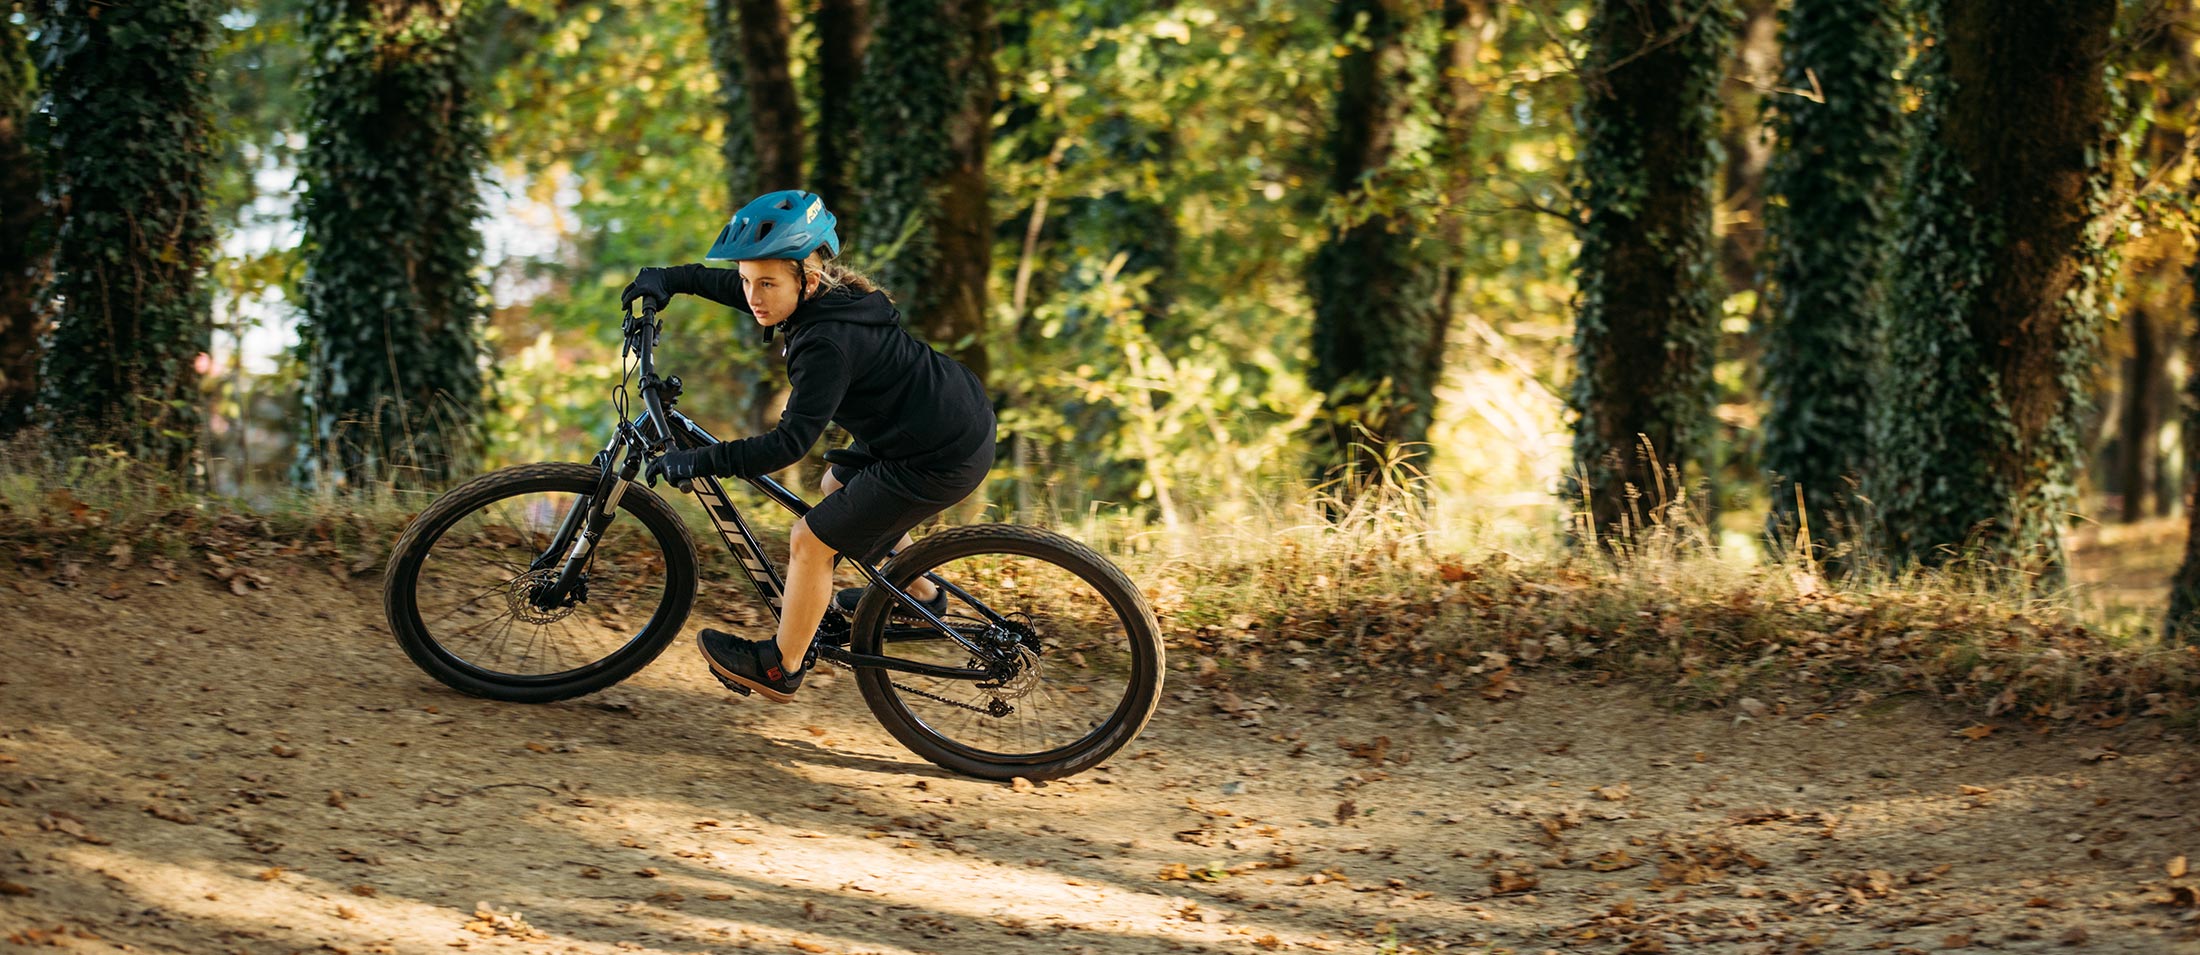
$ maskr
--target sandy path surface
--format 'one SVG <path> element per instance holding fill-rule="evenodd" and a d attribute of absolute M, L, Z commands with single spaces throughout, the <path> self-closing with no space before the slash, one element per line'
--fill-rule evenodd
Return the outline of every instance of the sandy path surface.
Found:
<path fill-rule="evenodd" d="M 1539 679 L 1502 703 L 1410 685 L 1238 690 L 1252 717 L 1224 715 L 1180 672 L 1149 732 L 1097 772 L 1030 788 L 949 777 L 910 756 L 875 726 L 846 675 L 822 674 L 788 707 L 729 697 L 681 641 L 636 679 L 593 698 L 540 707 L 488 703 L 448 691 L 414 669 L 381 628 L 377 576 L 341 581 L 317 565 L 264 567 L 270 587 L 239 597 L 205 576 L 93 568 L 61 587 L 26 565 L 0 575 L 0 951 L 311 952 L 1421 952 L 2200 952 L 2200 911 L 2172 859 L 2200 855 L 2200 748 L 2155 723 L 2040 737 L 2013 723 L 1977 741 L 1917 703 L 1841 712 L 1670 713 L 1636 690 Z"/>

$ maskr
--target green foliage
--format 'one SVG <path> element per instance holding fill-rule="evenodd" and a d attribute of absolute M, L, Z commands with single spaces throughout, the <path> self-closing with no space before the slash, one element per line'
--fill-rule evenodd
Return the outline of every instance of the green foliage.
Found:
<path fill-rule="evenodd" d="M 1939 562 L 1955 557 L 2060 572 L 2062 521 L 2073 510 L 2083 417 L 2112 254 L 2102 227 L 2109 199 L 2107 101 L 2100 69 L 2111 7 L 2069 3 L 1992 40 L 1971 33 L 1979 22 L 1948 25 L 1960 13 L 1983 15 L 1945 0 L 1930 0 L 1921 7 L 1932 42 L 1920 56 L 1915 71 L 1924 101 L 1905 189 L 1894 320 L 1872 442 L 1877 460 L 1867 487 L 1884 523 L 1884 545 L 1897 559 Z M 2061 208 L 2055 185 L 2073 172 L 2072 155 L 2084 159 L 2076 208 Z"/>
<path fill-rule="evenodd" d="M 476 223 L 482 211 L 477 177 L 486 161 L 466 45 L 474 13 L 460 5 L 424 1 L 385 5 L 362 0 L 313 0 L 307 11 L 314 63 L 308 79 L 311 144 L 304 155 L 306 263 L 302 292 L 305 317 L 299 348 L 308 365 L 302 474 L 332 473 L 353 486 L 403 476 L 439 478 L 461 471 L 477 454 L 484 401 L 479 327 L 485 302 L 476 269 L 481 243 Z"/>
<path fill-rule="evenodd" d="M 1595 533 L 1643 515 L 1631 505 L 1630 490 L 1649 496 L 1668 483 L 1659 469 L 1671 469 L 1685 481 L 1696 467 L 1713 402 L 1712 360 L 1720 313 L 1711 228 L 1712 188 L 1719 170 L 1715 138 L 1721 78 L 1736 12 L 1730 0 L 1599 0 L 1589 26 L 1588 54 L 1582 68 L 1585 96 L 1577 112 L 1580 158 L 1573 173 L 1581 212 L 1576 305 L 1573 464 Z"/>
<path fill-rule="evenodd" d="M 1326 397 L 1323 420 L 1315 427 L 1317 472 L 1346 467 L 1357 484 L 1376 473 L 1371 452 L 1355 449 L 1424 443 L 1435 405 L 1433 376 L 1442 367 L 1428 361 L 1431 349 L 1441 349 L 1438 282 L 1441 266 L 1417 245 L 1413 218 L 1361 211 L 1366 183 L 1385 172 L 1411 90 L 1403 12 L 1380 0 L 1341 3 L 1335 8 L 1334 23 L 1339 43 L 1352 48 L 1339 65 L 1334 124 L 1330 134 L 1331 190 L 1339 199 L 1342 220 L 1308 264 L 1308 285 L 1314 305 L 1312 387 Z"/>
<path fill-rule="evenodd" d="M 73 0 L 48 0 L 41 9 L 40 68 L 48 126 L 41 150 L 52 159 L 47 196 L 67 204 L 59 225 L 50 298 L 61 302 L 41 377 L 43 417 L 53 430 L 80 440 L 110 439 L 135 453 L 187 474 L 200 421 L 195 361 L 209 346 L 209 293 L 202 277 L 213 239 L 207 211 L 210 140 L 206 63 L 214 38 L 214 6 L 201 0 L 150 0 L 118 6 Z"/>
<path fill-rule="evenodd" d="M 526 353 L 525 359 L 499 362 L 500 406 L 488 420 L 495 460 L 524 461 L 590 453 L 611 420 L 606 381 L 617 375 L 618 292 L 640 267 L 698 262 L 730 212 L 726 161 L 720 149 L 727 126 L 702 0 L 593 0 L 575 5 L 525 4 L 508 24 L 516 54 L 496 73 L 486 118 L 501 180 L 511 186 L 506 214 L 523 222 L 549 249 L 506 257 L 495 267 L 499 308 L 489 335 L 499 354 Z M 773 363 L 757 345 L 753 321 L 731 309 L 683 296 L 669 311 L 664 367 L 692 384 L 680 407 L 725 437 L 764 425 L 757 411 L 768 399 Z"/>
<path fill-rule="evenodd" d="M 1303 228 L 1325 118 L 1328 36 L 1321 19 L 1298 4 L 1182 4 L 1163 10 L 1104 0 L 1036 6 L 1014 21 L 1000 57 L 1007 107 L 988 166 L 995 193 L 997 286 L 990 339 L 1003 428 L 1022 449 L 1003 448 L 1004 463 L 1021 462 L 1006 478 L 1080 499 L 1137 505 L 1147 514 L 1173 519 L 1188 501 L 1222 489 L 1239 498 L 1263 466 L 1275 463 L 1312 410 L 1301 369 L 1307 313 L 1297 275 L 1318 234 Z"/>
<path fill-rule="evenodd" d="M 1906 122 L 1897 72 L 1908 48 L 1900 0 L 1798 0 L 1784 15 L 1782 86 L 1795 91 L 1817 90 L 1819 97 L 1783 96 L 1773 117 L 1780 143 L 1768 171 L 1774 302 L 1766 335 L 1764 469 L 1802 491 L 1802 516 L 1793 493 L 1772 494 L 1772 520 L 1778 531 L 1792 534 L 1806 514 L 1815 541 L 1832 547 L 1858 529 L 1864 516 L 1853 504 L 1852 485 L 1867 471 L 1875 370 L 1882 359 L 1888 301 L 1887 289 Z"/>

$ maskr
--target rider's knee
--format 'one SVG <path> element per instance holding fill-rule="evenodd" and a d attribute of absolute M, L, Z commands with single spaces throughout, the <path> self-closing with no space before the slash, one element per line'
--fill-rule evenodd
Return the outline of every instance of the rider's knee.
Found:
<path fill-rule="evenodd" d="M 808 526 L 806 518 L 797 520 L 793 525 L 790 534 L 790 560 L 825 559 L 835 554 L 834 550 L 815 535 Z"/>

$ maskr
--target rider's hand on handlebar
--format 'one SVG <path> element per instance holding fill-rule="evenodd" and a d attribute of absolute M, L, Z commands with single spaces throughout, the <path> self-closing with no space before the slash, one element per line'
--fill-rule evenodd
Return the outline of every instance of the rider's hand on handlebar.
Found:
<path fill-rule="evenodd" d="M 645 470 L 645 478 L 653 488 L 660 476 L 685 490 L 692 480 L 707 473 L 708 462 L 703 449 L 674 449 L 650 461 Z"/>
<path fill-rule="evenodd" d="M 668 304 L 670 294 L 666 287 L 666 268 L 642 268 L 621 294 L 621 308 L 631 310 L 633 303 L 639 300 L 645 301 L 651 308 L 661 310 Z"/>

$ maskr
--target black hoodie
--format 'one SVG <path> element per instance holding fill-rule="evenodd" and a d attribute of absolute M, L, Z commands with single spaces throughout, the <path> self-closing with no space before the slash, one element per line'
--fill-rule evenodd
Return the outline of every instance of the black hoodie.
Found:
<path fill-rule="evenodd" d="M 782 333 L 791 394 L 777 428 L 764 434 L 716 444 L 706 450 L 713 473 L 745 478 L 774 472 L 798 462 L 819 439 L 828 421 L 840 424 L 855 438 L 858 450 L 921 470 L 957 468 L 990 446 L 996 426 L 990 400 L 977 376 L 961 363 L 917 340 L 901 324 L 901 315 L 883 292 L 863 293 L 846 288 L 829 290 L 801 304 L 773 330 Z M 668 270 L 667 291 L 694 294 L 749 313 L 737 271 L 689 265 Z"/>

